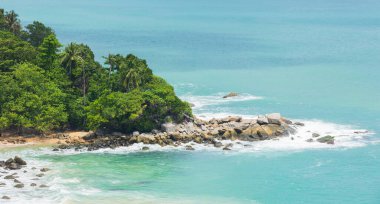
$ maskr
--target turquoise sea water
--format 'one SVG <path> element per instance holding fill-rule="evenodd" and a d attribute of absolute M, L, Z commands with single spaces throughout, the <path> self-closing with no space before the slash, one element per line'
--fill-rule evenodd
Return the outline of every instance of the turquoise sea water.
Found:
<path fill-rule="evenodd" d="M 89 0 L 74 1 L 42 0 L 27 1 L 17 0 L 0 0 L 0 7 L 16 10 L 25 24 L 39 20 L 54 28 L 61 42 L 65 44 L 74 41 L 86 43 L 93 49 L 99 59 L 109 53 L 134 53 L 148 60 L 150 66 L 156 74 L 163 76 L 171 83 L 182 98 L 195 104 L 194 111 L 199 117 L 211 118 L 235 114 L 250 116 L 278 111 L 287 117 L 305 122 L 306 126 L 298 131 L 294 141 L 287 139 L 260 143 L 246 148 L 235 145 L 233 151 L 227 153 L 210 148 L 197 146 L 194 152 L 152 147 L 150 152 L 138 152 L 139 146 L 91 153 L 66 152 L 57 154 L 45 149 L 0 150 L 0 160 L 15 154 L 21 154 L 37 166 L 48 166 L 53 169 L 43 181 L 50 185 L 49 189 L 34 191 L 27 187 L 23 191 L 0 187 L 0 195 L 5 194 L 17 197 L 10 202 L 53 203 L 163 203 L 380 203 L 380 81 L 380 1 L 370 0 L 355 1 L 351 0 L 269 0 L 265 1 L 247 0 L 207 0 L 180 1 L 176 0 L 115 0 L 111 1 Z M 336 135 L 338 141 L 332 146 L 303 142 L 309 131 Z M 220 96 L 231 91 L 242 93 L 240 97 L 223 101 Z M 358 129 L 368 130 L 372 134 L 355 134 Z"/>

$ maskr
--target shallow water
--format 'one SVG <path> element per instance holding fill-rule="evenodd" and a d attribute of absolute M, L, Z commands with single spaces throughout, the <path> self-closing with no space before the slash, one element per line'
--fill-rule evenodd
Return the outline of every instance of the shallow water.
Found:
<path fill-rule="evenodd" d="M 188 152 L 177 149 L 151 147 L 151 152 L 139 152 L 140 146 L 88 153 L 68 152 L 57 154 L 43 148 L 0 152 L 0 160 L 19 153 L 37 167 L 47 166 L 52 169 L 41 182 L 50 185 L 48 189 L 36 191 L 28 187 L 23 190 L 16 190 L 10 187 L 0 188 L 0 196 L 5 193 L 13 198 L 10 202 L 22 203 L 26 200 L 31 203 L 91 203 L 98 201 L 113 203 L 380 203 L 380 197 L 380 150 L 379 146 L 380 118 L 380 68 L 380 2 L 374 0 L 352 1 L 343 0 L 289 1 L 199 0 L 185 2 L 176 0 L 130 1 L 115 0 L 111 2 L 98 0 L 67 1 L 49 0 L 24 1 L 20 0 L 0 0 L 0 6 L 18 11 L 23 22 L 29 23 L 33 20 L 40 20 L 53 27 L 62 43 L 66 44 L 71 41 L 84 42 L 91 46 L 99 59 L 109 53 L 134 53 L 147 59 L 155 73 L 164 77 L 173 84 L 180 97 L 195 104 L 194 111 L 199 117 L 209 118 L 237 114 L 248 117 L 277 111 L 289 118 L 306 122 L 306 127 L 299 129 L 294 139 L 284 138 L 278 141 L 266 141 L 247 146 L 236 144 L 231 152 L 223 152 L 210 147 L 196 146 L 196 151 Z M 334 135 L 338 139 L 334 146 L 304 142 L 314 132 Z M 242 96 L 225 100 L 220 97 L 231 91 L 239 92 Z M 368 130 L 369 134 L 355 134 L 359 130 Z"/>

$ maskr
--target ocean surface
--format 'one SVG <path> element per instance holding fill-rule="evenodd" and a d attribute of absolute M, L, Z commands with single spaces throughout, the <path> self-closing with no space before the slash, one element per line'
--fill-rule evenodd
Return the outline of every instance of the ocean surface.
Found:
<path fill-rule="evenodd" d="M 40 181 L 51 187 L 34 191 L 28 184 L 23 190 L 10 187 L 0 187 L 0 196 L 5 195 L 12 197 L 9 203 L 227 203 L 335 203 L 356 203 L 375 204 L 380 203 L 380 10 L 380 1 L 376 0 L 200 0 L 185 1 L 175 0 L 64 0 L 0 0 L 0 7 L 16 10 L 25 25 L 37 19 L 54 28 L 61 42 L 67 44 L 72 41 L 88 44 L 94 51 L 99 61 L 109 53 L 135 54 L 146 59 L 156 74 L 165 77 L 174 87 L 180 97 L 194 104 L 194 113 L 200 117 L 207 118 L 240 115 L 248 117 L 275 112 L 294 120 L 305 122 L 305 126 L 299 129 L 293 140 L 286 138 L 243 145 L 235 144 L 232 151 L 226 152 L 210 147 L 195 145 L 196 151 L 184 151 L 182 147 L 174 148 L 151 146 L 150 152 L 140 152 L 141 144 L 130 147 L 92 152 L 65 151 L 57 153 L 45 148 L 22 148 L 14 150 L 0 149 L 0 160 L 17 154 L 25 158 L 32 166 L 52 168 Z M 328 145 L 304 142 L 313 133 L 336 135 L 336 145 Z M 239 97 L 224 100 L 220 97 L 231 91 L 240 93 Z M 21 176 L 20 180 L 27 184 L 33 182 Z M 33 169 L 28 169 L 28 174 L 34 174 Z"/>

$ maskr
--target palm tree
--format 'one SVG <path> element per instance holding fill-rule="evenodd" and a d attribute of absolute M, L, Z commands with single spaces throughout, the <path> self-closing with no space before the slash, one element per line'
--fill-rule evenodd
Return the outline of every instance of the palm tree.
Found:
<path fill-rule="evenodd" d="M 83 60 L 81 51 L 78 46 L 78 45 L 74 43 L 70 43 L 65 49 L 64 53 L 63 53 L 61 61 L 61 65 L 65 68 L 69 77 L 72 78 L 72 70 L 78 66 L 83 63 L 84 60 Z"/>
<path fill-rule="evenodd" d="M 123 77 L 123 85 L 126 90 L 129 91 L 135 88 L 137 88 L 141 85 L 142 81 L 141 74 L 140 75 L 140 70 L 137 68 L 130 68 Z"/>
<path fill-rule="evenodd" d="M 117 65 L 117 61 L 116 60 L 115 55 L 109 54 L 108 57 L 104 57 L 102 58 L 106 59 L 105 64 L 108 64 L 109 66 L 109 80 L 111 76 L 111 74 L 115 69 Z"/>
<path fill-rule="evenodd" d="M 21 26 L 19 18 L 18 20 L 18 15 L 12 10 L 12 11 L 7 12 L 4 17 L 5 23 L 6 25 L 9 30 L 10 31 L 15 34 L 19 34 L 21 30 Z"/>

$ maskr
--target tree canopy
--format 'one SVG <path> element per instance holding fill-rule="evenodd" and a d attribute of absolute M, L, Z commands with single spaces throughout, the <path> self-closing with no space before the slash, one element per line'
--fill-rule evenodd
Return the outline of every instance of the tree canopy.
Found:
<path fill-rule="evenodd" d="M 191 116 L 191 109 L 188 103 L 181 101 L 176 95 L 173 88 L 163 79 L 153 74 L 146 61 L 134 55 L 110 54 L 105 58 L 105 67 L 95 60 L 95 56 L 88 45 L 73 42 L 61 49 L 62 45 L 56 37 L 52 29 L 37 21 L 22 28 L 17 14 L 13 11 L 7 12 L 0 8 L 0 86 L 2 90 L 0 94 L 0 131 L 16 130 L 20 133 L 31 131 L 42 133 L 58 130 L 69 129 L 121 131 L 127 133 L 137 130 L 143 132 L 150 131 L 158 127 L 169 118 L 176 122 L 180 122 L 187 116 Z"/>

